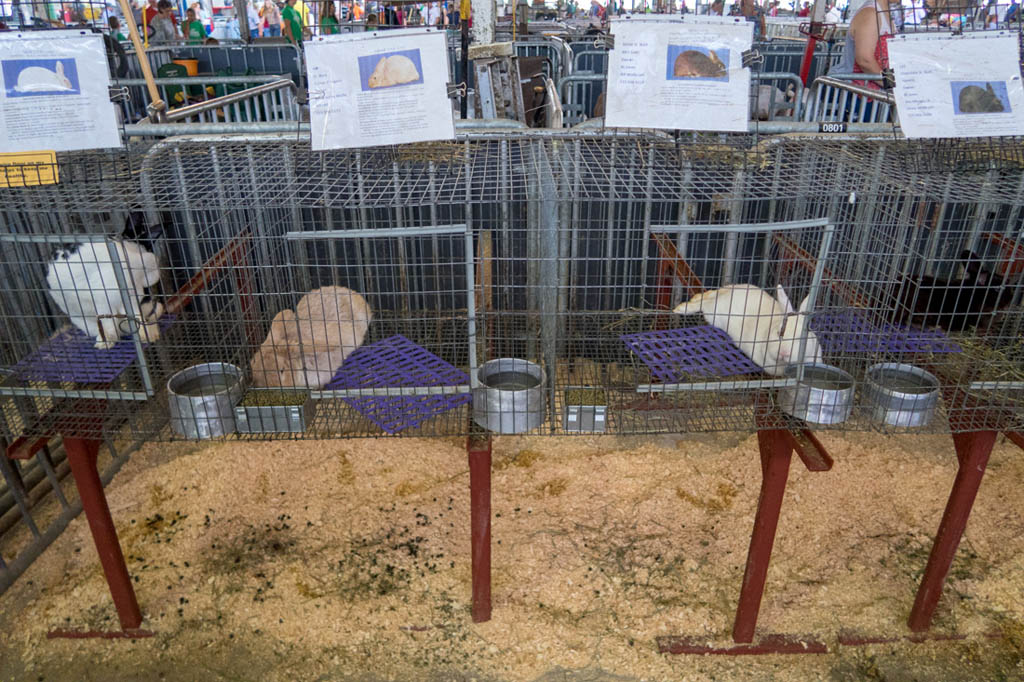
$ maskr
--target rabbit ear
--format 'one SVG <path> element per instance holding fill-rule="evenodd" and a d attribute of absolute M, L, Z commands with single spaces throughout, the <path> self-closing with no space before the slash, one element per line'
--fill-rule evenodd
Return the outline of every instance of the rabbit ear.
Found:
<path fill-rule="evenodd" d="M 807 313 L 809 308 L 810 302 L 810 296 L 808 295 L 802 300 L 799 306 L 798 311 L 799 313 L 803 314 Z"/>
<path fill-rule="evenodd" d="M 795 312 L 788 297 L 782 285 L 778 283 L 776 293 L 776 297 L 778 301 L 782 306 L 786 314 L 789 314 Z"/>
<path fill-rule="evenodd" d="M 57 75 L 63 77 L 64 75 L 64 69 L 63 64 L 61 61 L 57 61 L 56 64 L 56 71 Z"/>

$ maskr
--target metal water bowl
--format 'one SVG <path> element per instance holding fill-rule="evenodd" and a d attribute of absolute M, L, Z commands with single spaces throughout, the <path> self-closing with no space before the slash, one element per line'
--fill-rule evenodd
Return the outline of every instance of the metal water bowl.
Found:
<path fill-rule="evenodd" d="M 898 363 L 882 363 L 871 366 L 866 372 L 864 391 L 865 401 L 871 411 L 871 417 L 876 421 L 889 425 L 903 427 L 918 427 L 927 425 L 932 419 L 938 404 L 939 392 L 939 381 L 935 376 L 916 366 Z"/>
<path fill-rule="evenodd" d="M 167 383 L 170 413 L 170 426 L 175 433 L 189 439 L 207 439 L 233 433 L 236 429 L 234 411 L 243 394 L 243 373 L 241 369 L 228 363 L 205 363 L 186 368 L 172 376 Z"/>
<path fill-rule="evenodd" d="M 825 425 L 842 423 L 847 420 L 852 410 L 855 382 L 852 376 L 840 368 L 819 363 L 803 364 L 803 379 L 794 386 L 779 389 L 778 402 L 781 409 L 788 414 L 808 422 Z M 786 378 L 797 378 L 800 365 L 789 365 L 784 372 Z"/>
<path fill-rule="evenodd" d="M 528 432 L 544 423 L 546 410 L 545 390 L 546 374 L 540 366 L 525 360 L 512 358 L 501 358 L 487 362 L 479 368 L 477 376 L 482 386 L 473 390 L 473 417 L 476 424 L 493 432 L 505 434 Z"/>

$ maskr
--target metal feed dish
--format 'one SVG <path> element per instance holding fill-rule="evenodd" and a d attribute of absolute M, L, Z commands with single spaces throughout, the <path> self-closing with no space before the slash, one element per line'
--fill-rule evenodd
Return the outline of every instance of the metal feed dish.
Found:
<path fill-rule="evenodd" d="M 493 432 L 507 434 L 527 432 L 541 425 L 545 419 L 546 406 L 545 393 L 546 374 L 540 366 L 522 359 L 501 358 L 487 362 L 478 369 L 478 377 L 482 386 L 473 390 L 473 419 L 476 424 Z"/>
<path fill-rule="evenodd" d="M 243 395 L 242 369 L 227 363 L 205 363 L 189 367 L 173 375 L 167 382 L 171 429 L 177 434 L 189 439 L 208 439 L 232 433 L 236 430 L 234 408 Z"/>
<path fill-rule="evenodd" d="M 778 396 L 779 407 L 788 414 L 812 423 L 829 425 L 841 423 L 847 420 L 852 409 L 855 381 L 850 374 L 839 368 L 819 363 L 803 364 L 803 379 L 794 386 L 779 389 Z M 801 366 L 789 365 L 784 372 L 785 378 L 796 378 Z"/>
<path fill-rule="evenodd" d="M 918 427 L 927 425 L 933 417 L 938 403 L 939 391 L 939 381 L 934 375 L 916 366 L 898 363 L 882 363 L 871 366 L 866 372 L 864 392 L 865 404 L 870 407 L 872 418 L 876 421 L 898 427 Z"/>

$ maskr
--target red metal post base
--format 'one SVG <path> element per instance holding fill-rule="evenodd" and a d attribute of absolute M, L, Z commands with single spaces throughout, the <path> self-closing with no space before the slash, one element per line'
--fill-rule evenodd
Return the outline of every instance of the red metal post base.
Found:
<path fill-rule="evenodd" d="M 738 643 L 752 643 L 765 583 L 793 450 L 792 439 L 788 432 L 780 429 L 758 430 L 758 439 L 762 468 L 762 484 L 733 631 L 733 640 Z"/>
<path fill-rule="evenodd" d="M 953 434 L 953 439 L 959 463 L 959 467 L 908 622 L 909 628 L 914 632 L 922 632 L 929 628 L 947 576 L 963 533 L 997 436 L 996 430 Z"/>
<path fill-rule="evenodd" d="M 118 615 L 122 629 L 128 631 L 137 629 L 141 623 L 142 618 L 106 500 L 102 483 L 97 470 L 97 458 L 100 442 L 95 440 L 69 437 L 65 437 L 63 443 L 69 463 L 90 528 L 99 557 Z"/>
<path fill-rule="evenodd" d="M 665 654 L 727 655 L 729 656 L 779 654 L 828 654 L 827 644 L 814 638 L 782 635 L 765 635 L 758 642 L 739 644 L 732 646 L 718 646 L 707 643 L 706 638 L 694 637 L 657 637 L 658 652 Z"/>
<path fill-rule="evenodd" d="M 492 611 L 491 598 L 491 442 L 489 435 L 470 436 L 467 443 L 470 471 L 472 583 L 472 620 L 478 623 L 490 620 Z"/>

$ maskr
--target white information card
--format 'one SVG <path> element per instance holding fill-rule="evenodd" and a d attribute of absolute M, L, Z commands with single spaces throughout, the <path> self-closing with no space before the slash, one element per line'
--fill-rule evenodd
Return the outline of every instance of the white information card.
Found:
<path fill-rule="evenodd" d="M 742 66 L 742 53 L 751 48 L 753 25 L 741 19 L 685 15 L 672 20 L 631 17 L 611 21 L 615 44 L 610 56 L 607 84 L 605 125 L 613 127 L 633 127 L 712 131 L 747 131 L 750 105 L 750 71 Z"/>
<path fill-rule="evenodd" d="M 453 108 L 447 93 L 449 70 L 445 34 L 434 29 L 391 30 L 383 34 L 365 33 L 324 37 L 305 43 L 313 150 L 352 148 L 436 140 L 454 140 Z"/>
<path fill-rule="evenodd" d="M 1001 31 L 954 36 L 947 34 L 913 34 L 894 36 L 888 43 L 889 57 L 896 81 L 894 93 L 901 129 L 908 138 L 1024 135 L 1024 88 L 1021 81 L 1016 34 Z"/>
<path fill-rule="evenodd" d="M 75 31 L 47 31 L 35 33 L 8 33 L 0 41 L 0 75 L 4 84 L 0 96 L 0 152 L 20 152 L 41 150 L 64 151 L 118 147 L 122 145 L 115 109 L 110 100 L 110 78 L 104 43 L 100 35 Z"/>

